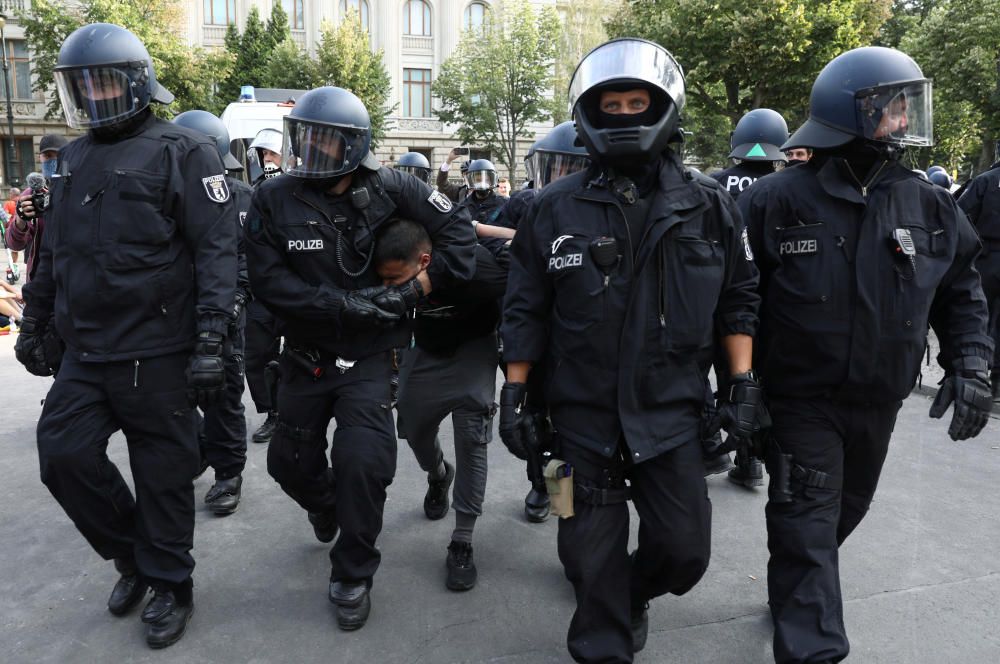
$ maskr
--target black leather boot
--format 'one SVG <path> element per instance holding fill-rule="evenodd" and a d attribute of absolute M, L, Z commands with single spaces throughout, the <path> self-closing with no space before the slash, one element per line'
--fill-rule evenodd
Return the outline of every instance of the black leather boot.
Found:
<path fill-rule="evenodd" d="M 179 600 L 174 590 L 166 590 L 158 589 L 142 613 L 142 621 L 147 624 L 146 639 L 148 645 L 155 650 L 167 647 L 175 643 L 182 638 L 194 609 L 193 600 L 190 591 L 178 593 L 187 595 L 187 601 L 183 603 Z"/>
<path fill-rule="evenodd" d="M 338 625 L 343 631 L 351 631 L 359 629 L 365 625 L 371 611 L 370 592 L 366 582 L 331 581 L 329 588 L 329 600 L 336 605 L 336 617 Z"/>
<path fill-rule="evenodd" d="M 241 496 L 242 477 L 238 475 L 232 478 L 216 481 L 207 493 L 204 499 L 205 503 L 215 515 L 222 516 L 231 514 L 237 510 Z"/>
<path fill-rule="evenodd" d="M 278 413 L 275 411 L 269 411 L 265 422 L 252 434 L 252 442 L 260 444 L 265 444 L 269 443 L 275 430 L 278 420 Z"/>
<path fill-rule="evenodd" d="M 113 615 L 120 616 L 124 615 L 137 605 L 145 595 L 148 589 L 148 585 L 138 573 L 133 560 L 115 559 L 115 566 L 121 575 L 114 587 L 107 603 L 108 609 Z"/>

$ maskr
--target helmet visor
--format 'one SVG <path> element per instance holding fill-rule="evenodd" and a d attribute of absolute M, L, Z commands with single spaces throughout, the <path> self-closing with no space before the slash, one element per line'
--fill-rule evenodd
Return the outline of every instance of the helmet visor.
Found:
<path fill-rule="evenodd" d="M 932 121 L 932 100 L 931 83 L 928 79 L 880 86 L 859 91 L 855 98 L 857 118 L 860 135 L 867 139 L 909 146 L 929 146 L 933 144 Z"/>
<path fill-rule="evenodd" d="M 477 191 L 483 191 L 492 190 L 497 185 L 497 173 L 494 171 L 482 170 L 484 171 L 467 171 L 465 175 L 465 181 L 470 190 Z"/>
<path fill-rule="evenodd" d="M 536 188 L 541 188 L 565 176 L 587 168 L 591 160 L 586 155 L 558 153 L 540 151 L 536 151 L 532 158 Z"/>
<path fill-rule="evenodd" d="M 58 70 L 54 72 L 58 93 L 68 125 L 74 128 L 83 129 L 104 126 L 129 118 L 140 110 L 132 91 L 132 81 L 122 69 L 110 66 L 102 66 L 64 70 Z"/>
<path fill-rule="evenodd" d="M 428 182 L 429 169 L 424 167 L 403 165 L 397 165 L 395 170 L 414 176 L 421 181 Z"/>
<path fill-rule="evenodd" d="M 569 90 L 569 102 L 572 109 L 585 93 L 602 84 L 626 80 L 640 81 L 662 90 L 677 107 L 679 111 L 683 109 L 685 101 L 684 77 L 681 67 L 665 49 L 650 42 L 632 39 L 620 39 L 601 45 L 584 57 L 574 73 Z"/>
<path fill-rule="evenodd" d="M 321 124 L 300 120 L 286 116 L 284 120 L 284 134 L 282 150 L 284 172 L 290 175 L 303 178 L 321 178 L 332 177 L 350 172 L 356 169 L 365 156 L 363 152 L 366 136 L 365 130 L 356 128 Z"/>

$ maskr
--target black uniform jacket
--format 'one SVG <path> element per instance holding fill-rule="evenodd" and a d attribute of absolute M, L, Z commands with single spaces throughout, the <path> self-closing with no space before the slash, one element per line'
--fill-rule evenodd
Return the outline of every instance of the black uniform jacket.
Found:
<path fill-rule="evenodd" d="M 665 153 L 643 238 L 630 238 L 621 204 L 593 169 L 564 177 L 537 193 L 513 241 L 502 328 L 505 362 L 527 361 L 545 368 L 546 398 L 554 426 L 565 439 L 604 456 L 612 456 L 623 434 L 632 462 L 641 462 L 698 437 L 713 349 L 713 334 L 754 334 L 757 318 L 756 270 L 744 247 L 742 222 L 731 199 L 712 179 L 682 169 L 675 156 Z M 606 276 L 591 254 L 591 243 L 601 238 L 615 238 L 620 258 Z"/>
<path fill-rule="evenodd" d="M 881 403 L 901 400 L 909 393 L 917 378 L 929 322 L 934 326 L 945 354 L 989 357 L 993 344 L 986 335 L 986 307 L 978 273 L 972 266 L 981 246 L 973 228 L 946 190 L 930 184 L 896 162 L 885 162 L 863 188 L 842 159 L 816 157 L 808 163 L 778 172 L 757 182 L 739 201 L 761 277 L 761 327 L 755 344 L 756 366 L 770 395 Z M 916 249 L 912 263 L 892 239 L 896 229 L 903 229 Z"/>
<path fill-rule="evenodd" d="M 710 176 L 718 182 L 735 200 L 760 178 L 773 174 L 773 167 L 770 162 L 742 162 L 722 171 L 714 173 Z"/>
<path fill-rule="evenodd" d="M 416 345 L 432 354 L 451 355 L 463 343 L 494 333 L 500 318 L 500 301 L 506 288 L 507 272 L 487 249 L 479 244 L 475 248 L 476 269 L 470 280 L 442 289 L 436 289 L 417 305 L 414 327 L 414 337 Z"/>
<path fill-rule="evenodd" d="M 958 201 L 959 206 L 965 211 L 982 239 L 988 250 L 995 251 L 1000 251 L 1000 167 L 995 167 L 973 179 L 964 190 Z"/>
<path fill-rule="evenodd" d="M 427 229 L 434 247 L 428 273 L 434 288 L 446 288 L 473 276 L 475 236 L 468 215 L 454 207 L 446 197 L 413 176 L 390 169 L 369 170 L 363 166 L 355 172 L 351 191 L 335 198 L 311 188 L 302 179 L 284 175 L 267 180 L 257 187 L 246 223 L 247 255 L 253 295 L 285 324 L 285 335 L 296 344 L 313 347 L 346 359 L 357 360 L 388 349 L 408 345 L 410 326 L 403 324 L 389 330 L 360 330 L 342 326 L 339 318 L 344 298 L 348 291 L 382 284 L 370 259 L 373 241 L 380 227 L 395 215 L 420 223 Z M 352 202 L 367 198 L 367 207 L 360 209 Z M 352 192 L 368 191 L 367 197 Z"/>
<path fill-rule="evenodd" d="M 249 299 L 250 293 L 250 287 L 245 248 L 245 241 L 243 229 L 252 199 L 253 189 L 241 180 L 228 176 L 227 180 L 233 200 L 234 213 L 238 237 L 238 257 L 237 290 Z"/>
<path fill-rule="evenodd" d="M 88 134 L 61 149 L 59 173 L 51 183 L 52 209 L 48 212 L 36 276 L 26 288 L 27 314 L 45 321 L 54 311 L 56 328 L 70 351 L 84 361 L 112 361 L 153 357 L 193 347 L 197 330 L 210 330 L 224 335 L 233 311 L 237 273 L 237 238 L 232 199 L 224 179 L 224 169 L 214 144 L 201 134 L 151 116 L 135 132 L 116 142 L 99 142 Z"/>

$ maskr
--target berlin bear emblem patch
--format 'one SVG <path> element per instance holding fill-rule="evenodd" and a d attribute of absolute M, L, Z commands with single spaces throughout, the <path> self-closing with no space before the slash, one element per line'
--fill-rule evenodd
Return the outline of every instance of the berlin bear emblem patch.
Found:
<path fill-rule="evenodd" d="M 443 213 L 451 212 L 452 208 L 452 204 L 449 198 L 439 191 L 434 190 L 427 200 L 430 203 L 438 210 Z"/>
<path fill-rule="evenodd" d="M 230 192 L 224 174 L 202 178 L 203 185 L 210 200 L 217 203 L 226 203 L 230 198 Z"/>

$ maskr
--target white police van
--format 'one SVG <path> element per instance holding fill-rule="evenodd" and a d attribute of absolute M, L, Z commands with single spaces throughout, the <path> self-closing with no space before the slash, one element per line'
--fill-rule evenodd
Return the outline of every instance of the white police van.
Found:
<path fill-rule="evenodd" d="M 305 90 L 261 88 L 256 89 L 252 86 L 242 86 L 239 101 L 229 104 L 221 115 L 221 120 L 229 132 L 231 152 L 244 166 L 243 178 L 249 183 L 254 182 L 261 174 L 261 167 L 254 156 L 248 152 L 249 146 L 260 129 L 269 128 L 283 131 L 283 119 L 294 107 L 295 100 L 305 94 Z"/>

